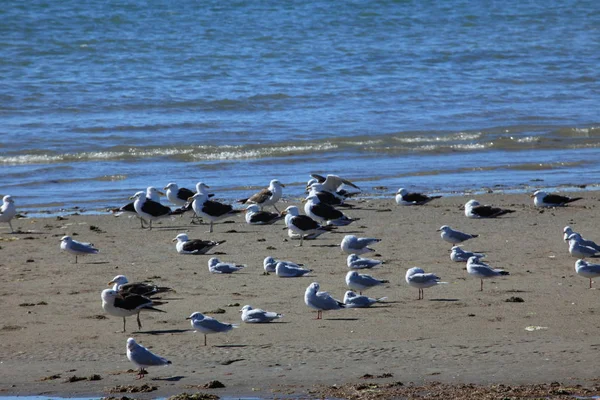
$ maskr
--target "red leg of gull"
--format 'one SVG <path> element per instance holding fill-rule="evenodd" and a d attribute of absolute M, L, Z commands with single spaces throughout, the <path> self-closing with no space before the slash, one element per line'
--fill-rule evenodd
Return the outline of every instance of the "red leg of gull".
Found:
<path fill-rule="evenodd" d="M 317 319 L 322 319 L 322 312 L 323 311 L 319 310 L 317 312 L 317 318 L 315 319 L 319 320 Z"/>

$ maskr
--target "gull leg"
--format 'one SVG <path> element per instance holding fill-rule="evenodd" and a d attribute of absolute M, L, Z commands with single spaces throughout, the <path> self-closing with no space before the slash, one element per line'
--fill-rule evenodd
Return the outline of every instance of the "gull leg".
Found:
<path fill-rule="evenodd" d="M 483 291 L 483 279 L 480 279 L 481 284 L 480 287 L 480 291 Z"/>
<path fill-rule="evenodd" d="M 295 246 L 297 247 L 301 247 L 303 243 L 303 239 L 304 235 L 302 234 L 300 234 L 300 244 Z"/>
<path fill-rule="evenodd" d="M 209 231 L 206 233 L 212 233 L 213 231 L 213 222 L 211 219 L 209 227 Z"/>
<path fill-rule="evenodd" d="M 273 204 L 274 209 L 276 210 L 278 214 L 282 214 L 281 213 L 277 208 L 275 204 Z"/>
<path fill-rule="evenodd" d="M 139 217 L 141 224 L 141 229 L 145 229 L 144 222 L 143 218 Z"/>
<path fill-rule="evenodd" d="M 141 330 L 142 329 L 142 325 L 140 319 L 140 312 L 138 312 L 137 315 L 138 330 Z"/>
<path fill-rule="evenodd" d="M 592 278 L 589 278 L 589 287 L 591 290 L 592 286 Z"/>
<path fill-rule="evenodd" d="M 127 318 L 123 317 L 123 331 L 122 331 L 123 333 L 126 332 L 126 319 Z"/>
<path fill-rule="evenodd" d="M 11 229 L 11 233 L 14 233 L 14 229 L 13 229 L 11 221 L 9 220 L 8 222 Z"/>
<path fill-rule="evenodd" d="M 317 312 L 317 318 L 316 318 L 317 320 L 322 319 L 322 312 L 323 311 L 319 310 Z"/>
<path fill-rule="evenodd" d="M 150 218 L 149 223 L 149 228 L 147 229 L 152 230 L 152 221 Z"/>
<path fill-rule="evenodd" d="M 204 334 L 204 346 L 207 346 L 207 336 L 208 335 Z"/>
<path fill-rule="evenodd" d="M 75 257 L 75 264 L 77 264 L 77 255 L 75 255 L 76 259 Z"/>

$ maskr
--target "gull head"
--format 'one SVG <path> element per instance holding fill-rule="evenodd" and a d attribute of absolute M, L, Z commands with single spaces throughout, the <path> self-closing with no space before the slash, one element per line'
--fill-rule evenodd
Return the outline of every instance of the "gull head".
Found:
<path fill-rule="evenodd" d="M 198 182 L 196 185 L 196 192 L 199 193 L 204 193 L 210 188 L 209 186 L 202 182 Z"/>
<path fill-rule="evenodd" d="M 269 256 L 266 256 L 263 262 L 264 267 L 266 265 L 268 265 L 275 262 L 275 259 L 273 257 Z"/>
<path fill-rule="evenodd" d="M 176 190 L 178 189 L 178 185 L 176 183 L 172 182 L 169 182 L 163 189 L 163 190 L 167 190 L 171 189 L 172 190 Z"/>
<path fill-rule="evenodd" d="M 123 275 L 116 275 L 109 283 L 108 281 L 108 286 L 110 286 L 114 284 L 123 285 L 128 283 L 128 279 Z"/>
<path fill-rule="evenodd" d="M 409 269 L 408 269 L 405 276 L 406 280 L 408 281 L 408 280 L 412 275 L 419 274 L 423 274 L 426 272 L 422 269 L 417 267 L 413 267 Z"/>
<path fill-rule="evenodd" d="M 205 318 L 205 317 L 202 313 L 198 312 L 195 312 L 190 315 L 190 316 L 186 318 L 186 320 L 190 320 L 194 321 L 197 320 L 201 320 Z"/>
<path fill-rule="evenodd" d="M 246 208 L 246 212 L 249 213 L 258 213 L 260 211 L 260 207 L 259 206 L 255 204 L 251 204 Z"/>
<path fill-rule="evenodd" d="M 60 241 L 63 242 L 68 243 L 72 242 L 72 238 L 69 236 L 63 236 Z"/>
<path fill-rule="evenodd" d="M 481 257 L 476 255 L 469 257 L 468 261 L 466 262 L 469 264 L 474 264 L 479 262 Z"/>
<path fill-rule="evenodd" d="M 471 199 L 465 204 L 465 208 L 472 208 L 480 205 L 481 204 L 477 201 L 473 199 Z"/>
<path fill-rule="evenodd" d="M 211 267 L 215 266 L 215 265 L 219 264 L 220 260 L 218 258 L 214 257 L 213 257 L 208 260 L 208 266 Z"/>
<path fill-rule="evenodd" d="M 131 351 L 134 349 L 137 344 L 137 342 L 133 339 L 135 338 L 128 338 L 127 341 L 127 349 Z"/>
<path fill-rule="evenodd" d="M 164 195 L 164 193 L 158 190 L 154 187 L 151 186 L 147 188 L 146 193 L 147 197 L 151 197 L 152 194 Z"/>
<path fill-rule="evenodd" d="M 548 194 L 545 192 L 540 190 L 536 190 L 530 197 L 540 198 L 540 199 L 546 196 Z"/>
<path fill-rule="evenodd" d="M 440 232 L 447 232 L 452 229 L 449 226 L 445 225 L 441 226 L 437 231 Z"/>
<path fill-rule="evenodd" d="M 111 300 L 113 300 L 118 297 L 120 297 L 117 291 L 116 291 L 112 289 L 106 289 L 102 291 L 101 296 L 102 300 L 108 302 Z"/>
<path fill-rule="evenodd" d="M 177 241 L 181 242 L 185 242 L 189 240 L 188 235 L 185 233 L 180 233 L 182 234 L 178 234 L 175 238 L 172 239 L 173 242 Z"/>
<path fill-rule="evenodd" d="M 288 206 L 282 213 L 282 215 L 286 215 L 299 216 L 299 211 L 297 206 Z"/>
<path fill-rule="evenodd" d="M 129 198 L 130 200 L 142 198 L 145 196 L 145 192 L 141 191 L 139 191 L 134 194 L 134 195 Z"/>
<path fill-rule="evenodd" d="M 308 286 L 307 291 L 310 291 L 314 293 L 317 293 L 320 287 L 319 283 L 315 282 L 313 282 Z"/>
<path fill-rule="evenodd" d="M 356 254 L 352 253 L 354 254 L 350 254 L 347 258 L 347 262 L 350 263 L 355 261 L 359 259 L 360 257 Z"/>
<path fill-rule="evenodd" d="M 575 264 L 575 269 L 577 270 L 582 267 L 587 266 L 588 264 L 585 260 L 581 259 L 578 259 Z"/>
<path fill-rule="evenodd" d="M 13 196 L 7 195 L 3 197 L 3 202 L 6 203 L 14 203 L 14 201 L 12 197 Z"/>
<path fill-rule="evenodd" d="M 286 186 L 279 181 L 280 180 L 274 179 L 270 181 L 270 186 L 273 187 L 284 187 Z"/>
<path fill-rule="evenodd" d="M 253 309 L 250 305 L 244 305 L 240 310 L 240 312 L 244 312 L 249 311 Z"/>
<path fill-rule="evenodd" d="M 403 188 L 399 188 L 397 192 L 397 194 L 401 195 L 402 196 L 407 195 L 405 194 L 409 194 L 408 193 L 407 189 Z"/>

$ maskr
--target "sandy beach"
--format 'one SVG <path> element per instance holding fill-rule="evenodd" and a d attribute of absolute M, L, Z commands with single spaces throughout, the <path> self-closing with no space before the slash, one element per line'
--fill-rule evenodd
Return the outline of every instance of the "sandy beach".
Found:
<path fill-rule="evenodd" d="M 0 395 L 109 396 L 119 386 L 149 384 L 157 389 L 135 396 L 151 398 L 201 390 L 221 396 L 241 395 L 268 398 L 292 395 L 307 397 L 369 398 L 377 395 L 377 388 L 443 383 L 447 389 L 459 385 L 521 385 L 552 384 L 596 394 L 598 349 L 598 282 L 590 290 L 588 280 L 577 275 L 561 231 L 567 224 L 587 238 L 600 240 L 597 217 L 600 192 L 580 192 L 584 199 L 564 208 L 539 210 L 526 194 L 493 194 L 442 198 L 422 207 L 400 207 L 389 199 L 354 201 L 356 208 L 344 212 L 361 220 L 297 247 L 298 242 L 289 240 L 282 221 L 272 226 L 250 226 L 238 215 L 216 225 L 211 235 L 207 225 L 190 225 L 188 216 L 155 222 L 152 231 L 141 230 L 137 219 L 107 215 L 13 220 L 17 234 L 11 234 L 7 224 L 0 225 L 0 302 L 3 316 L 0 325 Z M 385 303 L 368 308 L 324 312 L 324 320 L 315 320 L 316 312 L 303 303 L 305 288 L 313 281 L 340 300 L 345 293 L 346 257 L 338 246 L 345 234 L 383 238 L 369 256 L 386 261 L 381 268 L 367 272 L 391 283 L 366 291 L 370 297 L 389 297 Z M 148 280 L 175 288 L 162 312 L 142 314 L 143 329 L 138 332 L 134 317 L 127 318 L 127 333 L 121 333 L 122 319 L 104 314 L 99 294 L 118 273 L 134 281 Z M 510 276 L 485 281 L 483 292 L 479 291 L 479 281 L 467 274 L 464 263 L 453 263 L 449 257 L 450 244 L 442 241 L 437 230 L 442 225 L 481 235 L 463 245 L 465 249 L 486 253 L 489 265 L 509 271 Z M 172 362 L 172 366 L 149 368 L 149 374 L 139 381 L 125 354 L 125 342 L 130 337 Z M 194 311 L 207 312 L 225 310 L 212 316 L 223 322 L 240 323 L 240 327 L 225 335 L 210 335 L 205 348 L 202 334 L 193 332 L 186 318 Z M 263 274 L 262 261 L 267 255 L 304 264 L 315 271 L 305 277 L 285 279 Z M 425 290 L 425 300 L 417 300 L 417 291 L 404 282 L 405 271 L 414 265 L 435 273 L 449 284 Z M 227 241 L 203 256 L 177 255 L 172 238 L 185 231 L 192 238 Z M 476 220 L 466 218 L 460 207 L 470 198 L 516 211 L 497 219 Z M 281 320 L 268 324 L 242 324 L 239 311 L 244 304 L 285 314 Z M 59 250 L 62 235 L 94 243 L 101 253 L 78 259 Z M 210 274 L 206 262 L 217 251 L 219 259 L 248 265 L 246 269 L 230 275 Z M 370 391 L 339 391 L 331 386 L 365 384 Z M 223 382 L 225 389 L 201 389 L 212 380 Z M 88 379 L 68 383 L 74 376 Z"/>

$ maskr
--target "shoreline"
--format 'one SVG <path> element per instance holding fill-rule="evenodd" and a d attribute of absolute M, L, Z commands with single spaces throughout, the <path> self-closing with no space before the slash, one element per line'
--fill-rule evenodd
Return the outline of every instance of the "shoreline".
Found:
<path fill-rule="evenodd" d="M 30 218 L 13 221 L 13 226 L 23 232 L 12 236 L 6 224 L 0 224 L 0 265 L 5 278 L 0 285 L 0 292 L 5 316 L 0 328 L 3 395 L 35 394 L 76 396 L 105 392 L 120 385 L 156 385 L 158 390 L 135 396 L 147 399 L 192 391 L 215 379 L 225 384 L 226 388 L 200 391 L 219 395 L 246 394 L 262 398 L 319 396 L 352 395 L 331 385 L 357 391 L 353 385 L 376 382 L 382 386 L 396 382 L 434 385 L 515 385 L 560 382 L 567 387 L 596 387 L 595 362 L 597 348 L 596 289 L 587 289 L 587 280 L 575 274 L 574 263 L 561 236 L 566 224 L 593 240 L 600 236 L 595 221 L 600 191 L 585 190 L 577 194 L 585 198 L 565 208 L 536 210 L 526 194 L 485 194 L 474 196 L 483 203 L 514 209 L 516 213 L 493 220 L 467 220 L 460 208 L 471 196 L 444 197 L 422 207 L 399 207 L 390 198 L 349 201 L 357 206 L 343 212 L 361 220 L 296 248 L 279 223 L 271 226 L 249 226 L 238 216 L 216 224 L 214 234 L 205 234 L 206 225 L 188 225 L 188 218 L 160 220 L 152 231 L 141 231 L 137 220 L 107 215 L 67 216 L 63 219 Z M 351 232 L 359 236 L 382 237 L 371 257 L 386 261 L 381 269 L 366 272 L 391 283 L 365 293 L 372 297 L 388 296 L 387 302 L 369 308 L 325 312 L 323 321 L 314 321 L 315 314 L 302 301 L 305 288 L 314 281 L 337 298 L 343 298 L 347 268 L 338 247 L 342 236 Z M 177 292 L 164 308 L 166 314 L 142 314 L 143 330 L 136 333 L 134 318 L 127 318 L 128 333 L 114 333 L 121 328 L 121 319 L 105 315 L 100 305 L 99 293 L 114 275 L 124 274 L 136 281 L 148 279 L 175 288 Z M 483 293 L 477 280 L 467 275 L 463 264 L 449 261 L 449 246 L 435 232 L 443 223 L 481 236 L 463 246 L 469 250 L 485 252 L 491 266 L 508 270 L 512 275 L 485 282 Z M 227 335 L 209 335 L 207 348 L 201 345 L 202 334 L 194 334 L 185 318 L 195 311 L 225 310 L 212 316 L 224 322 L 241 323 L 238 310 L 245 304 L 285 314 L 281 321 L 262 325 L 244 324 Z M 244 271 L 228 276 L 209 275 L 206 263 L 211 256 L 185 256 L 176 254 L 171 238 L 184 231 L 194 238 L 228 241 L 218 249 L 220 260 L 248 264 Z M 129 336 L 174 363 L 168 368 L 151 368 L 143 380 L 135 381 L 132 364 L 125 358 L 125 341 Z M 308 277 L 287 279 L 262 275 L 262 259 L 267 255 L 303 263 L 315 271 Z M 425 290 L 425 300 L 416 300 L 417 291 L 404 283 L 404 272 L 413 265 L 435 273 L 450 284 Z M 101 251 L 74 264 L 72 256 L 59 252 L 59 238 L 66 234 L 94 243 Z M 101 380 L 63 383 L 69 376 L 88 377 L 98 374 Z M 388 375 L 392 377 L 371 380 L 360 377 Z M 522 297 L 523 303 L 506 302 L 512 297 Z M 58 374 L 61 378 L 40 380 Z"/>

